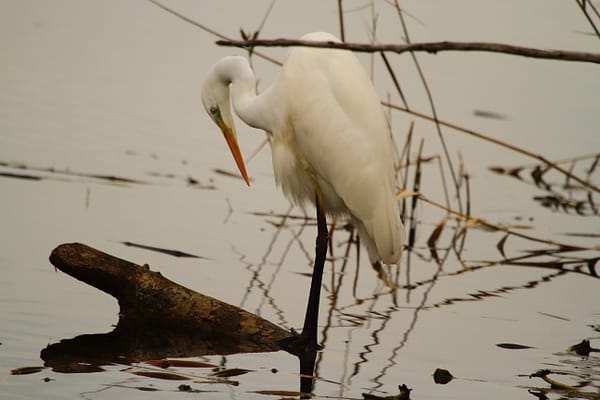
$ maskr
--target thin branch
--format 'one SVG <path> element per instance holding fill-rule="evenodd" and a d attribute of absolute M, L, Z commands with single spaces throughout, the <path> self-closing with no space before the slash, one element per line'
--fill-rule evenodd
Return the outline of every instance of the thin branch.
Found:
<path fill-rule="evenodd" d="M 171 14 L 181 19 L 186 22 L 191 24 L 201 29 L 202 30 L 222 39 L 223 40 L 228 41 L 232 40 L 228 37 L 223 35 L 207 26 L 200 23 L 170 8 L 160 2 L 156 0 L 147 0 L 150 2 L 166 11 Z M 275 64 L 280 66 L 283 64 L 277 60 L 262 53 L 252 52 L 257 56 Z"/>
<path fill-rule="evenodd" d="M 398 79 L 384 52 L 379 53 L 379 54 L 383 60 L 385 67 L 390 75 L 390 78 L 392 78 L 392 82 L 394 82 L 394 84 L 402 102 L 407 109 L 410 109 L 407 102 L 401 87 L 400 86 L 400 82 L 398 82 Z"/>
<path fill-rule="evenodd" d="M 468 216 L 461 212 L 447 207 L 437 202 L 426 197 L 422 193 L 418 193 L 414 196 L 433 206 L 441 209 L 466 221 L 465 228 L 479 224 L 494 230 L 504 232 L 511 235 L 535 242 L 536 242 L 559 247 L 560 249 L 577 250 L 593 250 L 593 248 L 572 245 L 550 240 L 543 239 L 522 233 L 501 225 L 495 224 L 481 218 L 470 216 Z"/>
<path fill-rule="evenodd" d="M 343 17 L 343 0 L 338 0 L 338 13 L 339 17 L 340 33 L 340 37 L 342 42 L 346 41 L 345 40 L 344 15 Z"/>
<path fill-rule="evenodd" d="M 228 40 L 229 38 L 210 28 L 170 8 L 155 0 L 147 0 L 152 3 L 175 16 L 213 35 L 225 40 Z"/>
<path fill-rule="evenodd" d="M 263 28 L 273 8 L 275 4 L 275 0 L 272 0 L 267 10 L 264 15 L 262 20 L 256 32 L 258 33 L 258 32 L 262 31 Z"/>
<path fill-rule="evenodd" d="M 476 137 L 509 149 L 540 161 L 545 165 L 554 169 L 584 186 L 597 192 L 600 192 L 600 188 L 592 183 L 581 178 L 571 173 L 564 168 L 549 160 L 539 154 L 534 153 L 530 151 L 502 141 L 472 130 L 464 128 L 455 124 L 443 120 L 437 119 L 437 120 L 430 116 L 413 110 L 409 110 L 400 106 L 384 102 L 383 105 L 418 117 L 432 122 L 436 122 L 442 125 L 453 129 Z"/>
<path fill-rule="evenodd" d="M 600 32 L 599 30 L 594 23 L 594 22 L 588 13 L 587 9 L 586 8 L 588 5 L 598 16 L 598 12 L 597 10 L 591 2 L 586 2 L 586 0 L 576 0 L 576 2 L 592 28 L 594 31 L 597 37 L 600 38 Z"/>
<path fill-rule="evenodd" d="M 272 10 L 276 0 L 272 0 L 259 26 L 256 31 L 247 33 L 242 29 L 240 29 L 240 34 L 244 40 L 249 40 L 258 39 L 259 36 Z M 254 47 L 247 48 L 248 54 L 248 60 L 252 68 L 254 68 L 252 61 L 252 56 L 254 52 Z"/>
<path fill-rule="evenodd" d="M 437 112 L 433 97 L 424 73 L 421 68 L 416 55 L 414 52 L 409 52 L 412 58 L 426 93 L 433 117 L 434 116 L 436 129 L 450 172 L 456 191 L 456 198 L 458 202 L 459 210 L 463 212 L 462 201 L 457 176 L 455 172 L 453 163 L 451 158 L 439 123 L 438 122 Z M 404 33 L 407 44 L 411 44 L 409 33 L 400 7 L 397 0 L 394 2 Z"/>
<path fill-rule="evenodd" d="M 411 107 L 409 107 L 405 97 L 395 73 L 392 68 L 384 52 L 381 52 L 380 54 L 386 68 L 403 103 L 406 108 L 408 109 Z"/>
<path fill-rule="evenodd" d="M 235 47 L 248 47 L 252 46 L 269 47 L 288 47 L 295 46 L 343 49 L 359 52 L 375 52 L 388 51 L 400 54 L 406 52 L 421 52 L 436 53 L 446 51 L 475 51 L 501 53 L 533 58 L 595 63 L 600 64 L 600 53 L 596 53 L 549 49 L 542 49 L 488 42 L 453 42 L 449 41 L 402 44 L 373 44 L 324 41 L 311 41 L 291 39 L 264 39 L 247 41 L 239 40 L 217 40 L 216 45 Z"/>

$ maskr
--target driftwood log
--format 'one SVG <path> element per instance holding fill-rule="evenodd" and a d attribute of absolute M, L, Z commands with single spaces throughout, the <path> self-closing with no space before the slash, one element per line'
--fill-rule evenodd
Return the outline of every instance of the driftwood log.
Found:
<path fill-rule="evenodd" d="M 170 357 L 186 357 L 213 354 L 227 354 L 245 352 L 264 352 L 282 350 L 277 341 L 289 336 L 289 332 L 258 316 L 208 296 L 195 292 L 164 277 L 159 272 L 151 271 L 148 265 L 141 266 L 115 257 L 79 243 L 59 245 L 50 255 L 50 261 L 58 269 L 73 277 L 105 292 L 116 298 L 120 308 L 118 324 L 111 333 L 84 335 L 49 345 L 41 354 L 47 365 L 65 372 L 82 361 L 93 362 L 97 365 L 114 362 L 125 363 Z"/>

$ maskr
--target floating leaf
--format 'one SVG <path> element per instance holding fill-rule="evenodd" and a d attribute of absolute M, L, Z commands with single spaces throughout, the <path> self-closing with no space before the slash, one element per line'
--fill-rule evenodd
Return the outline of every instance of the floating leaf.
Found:
<path fill-rule="evenodd" d="M 507 119 L 507 116 L 501 113 L 496 112 L 494 111 L 478 109 L 473 109 L 473 114 L 478 117 L 494 119 L 503 120 Z"/>
<path fill-rule="evenodd" d="M 277 390 L 257 390 L 259 391 L 254 391 L 251 393 L 255 393 L 265 395 L 279 396 L 288 397 L 300 397 L 304 395 L 305 395 L 305 393 L 293 391 Z"/>
<path fill-rule="evenodd" d="M 539 314 L 549 317 L 569 322 L 570 320 L 567 318 L 556 315 L 543 312 L 539 312 Z"/>
<path fill-rule="evenodd" d="M 370 394 L 368 393 L 362 393 L 363 398 L 366 400 L 410 400 L 410 392 L 413 390 L 409 388 L 403 384 L 399 386 L 399 394 L 390 396 L 383 396 L 385 397 Z"/>
<path fill-rule="evenodd" d="M 530 346 L 512 343 L 500 343 L 496 345 L 496 346 L 501 348 L 515 350 L 526 349 L 530 349 L 535 348 Z"/>
<path fill-rule="evenodd" d="M 212 376 L 219 377 L 229 377 L 242 375 L 253 371 L 251 370 L 244 369 L 238 368 L 229 368 L 231 369 L 226 369 L 213 373 Z"/>
<path fill-rule="evenodd" d="M 213 171 L 213 172 L 226 176 L 236 178 L 243 179 L 242 176 L 237 173 L 236 173 L 218 168 L 214 168 Z M 252 179 L 249 180 L 252 181 Z"/>
<path fill-rule="evenodd" d="M 95 174 L 75 174 L 78 175 L 94 178 L 107 181 L 109 182 L 118 183 L 136 183 L 141 184 L 146 182 L 144 182 L 139 180 L 118 176 L 113 175 Z"/>
<path fill-rule="evenodd" d="M 26 180 L 40 180 L 43 178 L 42 177 L 26 174 L 21 174 L 6 172 L 0 172 L 0 176 L 4 177 L 21 179 Z"/>
<path fill-rule="evenodd" d="M 454 377 L 453 376 L 449 371 L 445 369 L 438 368 L 434 371 L 433 378 L 435 383 L 438 384 L 446 384 L 450 382 Z"/>
<path fill-rule="evenodd" d="M 178 374 L 169 372 L 155 371 L 133 371 L 130 373 L 140 376 L 159 379 L 168 380 L 188 380 L 191 378 Z"/>
<path fill-rule="evenodd" d="M 135 389 L 135 390 L 151 392 L 159 391 L 159 389 L 153 387 L 145 386 L 131 386 L 116 384 L 105 384 L 106 386 L 111 387 L 121 388 L 130 389 Z"/>
<path fill-rule="evenodd" d="M 154 392 L 159 390 L 160 389 L 144 386 L 139 386 L 135 387 L 131 387 L 134 389 L 141 391 Z"/>
<path fill-rule="evenodd" d="M 164 368 L 172 367 L 191 368 L 216 368 L 218 365 L 208 363 L 189 360 L 165 359 L 159 360 L 148 360 L 144 362 L 157 367 Z"/>
<path fill-rule="evenodd" d="M 11 374 L 14 375 L 24 375 L 36 373 L 41 371 L 46 367 L 40 366 L 31 366 L 27 367 L 22 367 L 11 370 Z"/>
<path fill-rule="evenodd" d="M 598 332 L 600 332 L 600 324 L 596 324 L 598 325 L 588 325 L 589 327 Z"/>
<path fill-rule="evenodd" d="M 592 352 L 600 352 L 600 349 L 592 348 L 590 344 L 590 340 L 582 340 L 581 342 L 568 348 L 568 351 L 573 352 L 574 352 L 579 355 L 587 356 Z"/>
<path fill-rule="evenodd" d="M 498 174 L 505 174 L 506 171 L 504 167 L 496 166 L 492 166 L 488 167 L 489 170 Z"/>
<path fill-rule="evenodd" d="M 122 244 L 129 247 L 133 247 L 157 252 L 169 255 L 176 257 L 193 258 L 206 258 L 204 257 L 184 252 L 177 250 L 162 248 L 141 244 L 131 242 L 127 241 L 122 242 Z"/>

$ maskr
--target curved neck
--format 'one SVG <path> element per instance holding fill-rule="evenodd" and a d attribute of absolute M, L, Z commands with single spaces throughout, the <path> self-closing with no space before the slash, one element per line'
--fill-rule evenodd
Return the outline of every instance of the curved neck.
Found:
<path fill-rule="evenodd" d="M 269 132 L 272 132 L 274 125 L 272 118 L 277 112 L 273 110 L 273 106 L 268 100 L 269 89 L 260 95 L 256 95 L 256 81 L 254 73 L 246 58 L 239 56 L 231 56 L 224 59 L 219 63 L 218 72 L 222 80 L 226 85 L 230 85 L 230 95 L 235 112 L 245 123 L 255 128 L 262 129 Z"/>

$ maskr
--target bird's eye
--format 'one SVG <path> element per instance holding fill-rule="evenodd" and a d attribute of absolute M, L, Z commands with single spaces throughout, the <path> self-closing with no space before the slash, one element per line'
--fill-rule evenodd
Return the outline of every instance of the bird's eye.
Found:
<path fill-rule="evenodd" d="M 210 114 L 215 115 L 218 113 L 218 107 L 215 106 L 211 106 L 209 110 Z"/>

